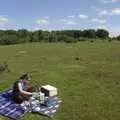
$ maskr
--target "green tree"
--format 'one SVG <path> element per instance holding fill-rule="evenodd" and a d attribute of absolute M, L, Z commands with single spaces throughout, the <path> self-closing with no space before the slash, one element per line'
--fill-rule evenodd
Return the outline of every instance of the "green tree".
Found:
<path fill-rule="evenodd" d="M 1 37 L 0 42 L 1 45 L 8 45 L 17 44 L 18 43 L 17 36 L 13 35 L 7 35 L 9 36 L 5 36 Z"/>
<path fill-rule="evenodd" d="M 109 38 L 109 32 L 106 30 L 102 29 L 98 29 L 96 32 L 96 36 L 99 38 L 105 39 Z"/>
<path fill-rule="evenodd" d="M 55 32 L 53 31 L 49 33 L 49 42 L 57 42 L 57 36 Z"/>

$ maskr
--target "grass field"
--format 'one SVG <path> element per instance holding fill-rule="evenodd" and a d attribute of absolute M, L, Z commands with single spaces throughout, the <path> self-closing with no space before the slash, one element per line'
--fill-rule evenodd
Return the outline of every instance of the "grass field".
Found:
<path fill-rule="evenodd" d="M 56 44 L 38 43 L 28 44 L 9 46 L 0 46 L 0 64 L 7 60 L 11 72 L 4 72 L 0 74 L 0 91 L 4 90 L 11 87 L 15 80 L 24 72 L 31 72 L 32 80 L 31 84 L 38 85 L 50 84 L 57 87 L 59 91 L 59 95 L 63 101 L 59 110 L 53 119 L 54 120 L 120 120 L 120 42 L 100 42 L 92 43 L 82 42 L 78 44 L 66 44 L 60 43 Z M 34 120 L 38 119 L 43 120 L 49 119 L 39 115 L 35 115 L 30 113 L 25 116 L 22 120 Z M 1 115 L 0 120 L 5 120 Z"/>

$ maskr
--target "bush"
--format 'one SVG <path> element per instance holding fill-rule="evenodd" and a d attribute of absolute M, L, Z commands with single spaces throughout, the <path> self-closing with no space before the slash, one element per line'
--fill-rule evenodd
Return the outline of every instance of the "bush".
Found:
<path fill-rule="evenodd" d="M 87 39 L 83 37 L 81 37 L 77 39 L 79 40 L 77 41 L 87 41 Z"/>
<path fill-rule="evenodd" d="M 9 36 L 5 36 L 1 38 L 0 39 L 0 44 L 2 45 L 6 45 L 17 44 L 18 43 L 17 36 L 11 35 L 7 35 Z"/>
<path fill-rule="evenodd" d="M 64 42 L 69 43 L 76 43 L 77 41 L 78 40 L 72 37 L 67 37 L 66 41 L 65 39 Z"/>
<path fill-rule="evenodd" d="M 58 35 L 57 38 L 57 42 L 61 42 L 66 41 L 68 37 L 65 35 Z"/>

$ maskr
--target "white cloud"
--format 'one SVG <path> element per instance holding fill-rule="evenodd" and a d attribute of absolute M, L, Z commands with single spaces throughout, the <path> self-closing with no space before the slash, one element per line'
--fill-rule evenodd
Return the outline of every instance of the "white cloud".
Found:
<path fill-rule="evenodd" d="M 66 22 L 65 23 L 65 24 L 69 25 L 73 25 L 77 24 L 73 21 L 68 21 Z"/>
<path fill-rule="evenodd" d="M 113 2 L 110 0 L 102 0 L 102 2 L 106 4 L 107 3 Z"/>
<path fill-rule="evenodd" d="M 99 15 L 110 15 L 110 13 L 108 11 L 104 10 L 102 11 L 100 11 Z"/>
<path fill-rule="evenodd" d="M 95 6 L 91 6 L 89 7 L 95 11 L 99 11 L 104 8 L 99 8 Z"/>
<path fill-rule="evenodd" d="M 100 11 L 99 15 L 103 16 L 104 15 L 120 15 L 120 8 L 117 8 L 113 9 L 109 11 L 106 10 Z"/>
<path fill-rule="evenodd" d="M 32 30 L 32 31 L 36 31 L 40 30 L 47 31 L 45 30 L 49 31 L 50 29 L 51 28 L 40 26 L 42 27 L 37 27 L 33 29 Z"/>
<path fill-rule="evenodd" d="M 104 4 L 109 3 L 113 3 L 120 2 L 120 0 L 101 0 Z"/>
<path fill-rule="evenodd" d="M 94 18 L 90 21 L 94 22 L 98 22 L 97 23 L 103 24 L 107 22 L 108 21 L 96 18 Z"/>
<path fill-rule="evenodd" d="M 75 16 L 73 15 L 69 16 L 67 17 L 69 18 L 75 18 Z"/>
<path fill-rule="evenodd" d="M 79 13 L 78 18 L 83 19 L 87 19 L 88 17 L 88 16 L 84 14 L 80 14 Z"/>
<path fill-rule="evenodd" d="M 94 18 L 93 17 L 92 22 L 98 22 L 100 20 L 98 18 Z"/>
<path fill-rule="evenodd" d="M 112 0 L 112 2 L 120 2 L 120 0 Z"/>
<path fill-rule="evenodd" d="M 1 16 L 0 17 L 0 23 L 4 23 L 8 22 L 8 18 Z"/>
<path fill-rule="evenodd" d="M 47 20 L 43 19 L 40 19 L 35 22 L 38 24 L 49 24 L 51 23 Z"/>
<path fill-rule="evenodd" d="M 77 24 L 73 21 L 65 19 L 60 19 L 60 23 L 61 22 L 68 25 L 74 25 Z"/>
<path fill-rule="evenodd" d="M 110 33 L 110 36 L 113 37 L 120 35 L 120 27 L 118 26 L 111 26 L 110 31 L 109 29 Z"/>
<path fill-rule="evenodd" d="M 95 28 L 100 29 L 104 29 L 109 30 L 109 27 L 106 25 L 99 25 Z"/>
<path fill-rule="evenodd" d="M 37 27 L 32 30 L 41 30 L 39 29 L 41 28 Z"/>
<path fill-rule="evenodd" d="M 99 23 L 103 24 L 107 22 L 106 20 L 99 20 Z"/>
<path fill-rule="evenodd" d="M 120 15 L 120 8 L 116 8 L 112 10 L 112 15 Z"/>
<path fill-rule="evenodd" d="M 67 22 L 69 20 L 64 19 L 60 19 L 60 22 Z"/>

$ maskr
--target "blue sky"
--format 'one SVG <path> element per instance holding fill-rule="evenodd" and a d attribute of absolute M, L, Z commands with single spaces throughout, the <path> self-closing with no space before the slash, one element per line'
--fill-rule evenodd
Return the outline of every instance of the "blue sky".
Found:
<path fill-rule="evenodd" d="M 58 29 L 56 30 L 63 29 L 88 29 L 95 28 L 95 29 L 99 28 L 103 28 L 109 30 L 112 36 L 115 35 L 119 34 L 120 28 L 120 0 L 0 0 L 0 29 L 20 29 L 24 28 L 30 30 L 35 30 L 40 29 L 47 30 L 51 30 Z"/>

